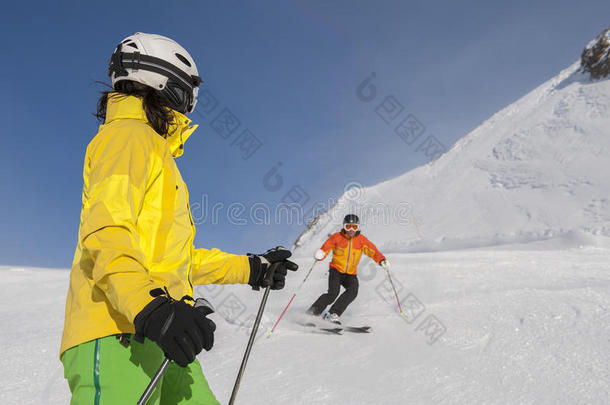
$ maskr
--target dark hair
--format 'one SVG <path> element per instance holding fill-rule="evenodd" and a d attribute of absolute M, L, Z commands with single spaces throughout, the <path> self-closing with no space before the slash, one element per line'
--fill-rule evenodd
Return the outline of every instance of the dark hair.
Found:
<path fill-rule="evenodd" d="M 169 128 L 172 123 L 174 118 L 169 108 L 164 104 L 160 95 L 156 90 L 151 87 L 143 85 L 138 85 L 134 82 L 129 80 L 124 80 L 117 82 L 114 89 L 107 91 L 102 91 L 100 99 L 98 100 L 96 113 L 94 115 L 102 125 L 105 122 L 107 106 L 109 97 L 116 97 L 135 96 L 142 99 L 143 108 L 149 123 L 156 132 L 165 138 L 168 134 Z"/>

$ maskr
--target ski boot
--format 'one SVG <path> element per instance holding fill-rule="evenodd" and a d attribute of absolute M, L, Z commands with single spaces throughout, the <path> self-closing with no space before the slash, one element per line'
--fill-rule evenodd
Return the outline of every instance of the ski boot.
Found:
<path fill-rule="evenodd" d="M 323 315 L 323 319 L 332 323 L 339 325 L 341 325 L 341 323 L 337 314 L 333 313 L 328 313 L 328 312 Z"/>

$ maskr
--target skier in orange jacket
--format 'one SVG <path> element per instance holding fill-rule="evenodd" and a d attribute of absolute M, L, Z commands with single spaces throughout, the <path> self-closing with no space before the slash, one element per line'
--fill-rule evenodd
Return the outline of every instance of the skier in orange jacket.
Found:
<path fill-rule="evenodd" d="M 329 283 L 328 292 L 321 295 L 312 305 L 306 313 L 317 316 L 321 315 L 328 305 L 334 303 L 324 317 L 331 322 L 340 323 L 339 318 L 349 305 L 356 298 L 359 285 L 357 275 L 357 267 L 363 252 L 377 263 L 386 268 L 390 266 L 384 255 L 378 250 L 376 246 L 360 233 L 359 226 L 359 218 L 353 214 L 345 215 L 341 231 L 331 235 L 314 256 L 317 261 L 323 260 L 332 249 L 333 254 L 329 272 Z M 346 290 L 337 298 L 341 286 Z"/>

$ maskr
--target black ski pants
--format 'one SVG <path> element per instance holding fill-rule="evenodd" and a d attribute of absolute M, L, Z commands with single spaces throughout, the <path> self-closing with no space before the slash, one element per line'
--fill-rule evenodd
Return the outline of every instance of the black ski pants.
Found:
<path fill-rule="evenodd" d="M 309 312 L 315 315 L 320 315 L 328 305 L 334 303 L 328 312 L 341 316 L 351 302 L 357 297 L 359 285 L 358 279 L 356 275 L 352 275 L 341 273 L 334 268 L 330 268 L 329 273 L 329 281 L 328 292 L 320 296 L 309 309 Z M 341 285 L 345 288 L 345 291 L 337 298 L 339 294 Z"/>

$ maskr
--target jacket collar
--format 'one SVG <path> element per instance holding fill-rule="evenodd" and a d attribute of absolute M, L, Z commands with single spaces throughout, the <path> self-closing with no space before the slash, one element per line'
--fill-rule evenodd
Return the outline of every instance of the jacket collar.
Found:
<path fill-rule="evenodd" d="M 109 93 L 108 100 L 105 125 L 113 121 L 123 119 L 136 119 L 148 123 L 142 104 L 141 98 L 130 96 L 112 97 L 119 93 Z M 184 115 L 174 110 L 170 110 L 174 116 L 173 124 L 170 127 L 167 137 L 165 138 L 169 145 L 171 152 L 174 157 L 178 157 L 182 155 L 185 142 L 196 129 L 198 125 L 190 126 L 191 120 Z"/>
<path fill-rule="evenodd" d="M 355 235 L 354 236 L 350 238 L 350 237 L 345 230 L 345 229 L 342 228 L 340 231 L 340 234 L 344 237 L 348 239 L 354 238 L 352 239 L 354 239 L 360 235 L 361 233 L 361 231 L 360 230 L 356 231 Z"/>

